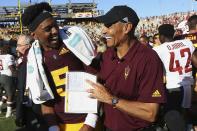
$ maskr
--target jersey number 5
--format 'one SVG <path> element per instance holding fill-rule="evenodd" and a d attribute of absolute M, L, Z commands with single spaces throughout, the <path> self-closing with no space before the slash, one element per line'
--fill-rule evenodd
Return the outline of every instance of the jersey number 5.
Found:
<path fill-rule="evenodd" d="M 191 72 L 189 71 L 192 71 L 191 60 L 191 53 L 189 48 L 183 48 L 185 49 L 181 49 L 180 52 L 180 56 L 183 57 L 187 57 L 187 60 L 185 65 L 184 66 L 183 68 L 182 65 L 181 66 L 179 60 L 175 60 L 175 54 L 174 52 L 170 52 L 170 58 L 169 71 L 174 72 L 178 71 L 179 75 L 182 75 L 184 70 L 185 73 Z M 189 54 L 187 55 L 184 54 Z"/>

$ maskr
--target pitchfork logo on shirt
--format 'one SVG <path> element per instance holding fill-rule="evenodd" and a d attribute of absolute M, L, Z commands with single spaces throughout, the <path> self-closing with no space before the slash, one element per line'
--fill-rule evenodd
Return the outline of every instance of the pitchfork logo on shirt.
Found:
<path fill-rule="evenodd" d="M 130 72 L 130 67 L 128 65 L 125 69 L 124 76 L 126 81 L 126 79 L 127 79 Z"/>
<path fill-rule="evenodd" d="M 69 52 L 69 49 L 63 47 L 59 53 L 59 55 L 62 55 Z"/>

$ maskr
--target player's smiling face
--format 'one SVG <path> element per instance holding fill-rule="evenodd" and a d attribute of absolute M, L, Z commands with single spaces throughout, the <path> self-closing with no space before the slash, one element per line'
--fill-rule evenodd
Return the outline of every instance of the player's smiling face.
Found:
<path fill-rule="evenodd" d="M 39 40 L 39 41 L 45 50 L 46 49 L 50 49 L 50 48 L 54 49 L 58 49 L 60 46 L 60 42 L 59 31 L 58 26 L 55 20 L 51 17 L 44 20 L 44 21 L 40 23 L 40 24 L 33 33 L 34 34 L 34 38 L 38 40 Z"/>

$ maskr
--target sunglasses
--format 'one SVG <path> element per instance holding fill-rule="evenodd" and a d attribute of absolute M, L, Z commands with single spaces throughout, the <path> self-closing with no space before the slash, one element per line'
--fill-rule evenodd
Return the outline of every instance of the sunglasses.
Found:
<path fill-rule="evenodd" d="M 129 23 L 129 21 L 127 17 L 124 18 L 120 20 L 119 20 L 119 22 L 123 23 Z M 118 22 L 118 21 L 116 21 L 115 22 L 104 24 L 105 27 L 109 28 L 110 27 L 117 22 Z"/>
<path fill-rule="evenodd" d="M 117 22 L 112 22 L 114 23 L 108 23 L 103 25 L 108 28 L 112 26 L 112 25 L 116 23 Z"/>

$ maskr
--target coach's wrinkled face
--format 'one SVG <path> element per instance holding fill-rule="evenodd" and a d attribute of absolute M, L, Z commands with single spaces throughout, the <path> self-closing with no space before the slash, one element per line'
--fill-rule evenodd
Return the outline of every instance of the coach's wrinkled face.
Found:
<path fill-rule="evenodd" d="M 106 39 L 107 43 L 107 47 L 118 47 L 122 45 L 127 39 L 128 37 L 127 35 L 130 30 L 131 30 L 131 26 L 133 24 L 129 23 L 115 22 L 117 23 L 106 25 L 105 26 L 102 31 L 103 34 Z M 129 27 L 130 25 L 130 28 L 127 27 Z"/>
<path fill-rule="evenodd" d="M 60 46 L 60 42 L 59 31 L 58 26 L 55 20 L 51 17 L 44 20 L 44 21 L 40 23 L 40 24 L 32 34 L 34 38 L 35 39 L 39 40 L 39 41 L 41 45 L 45 50 L 52 49 L 58 49 Z"/>

